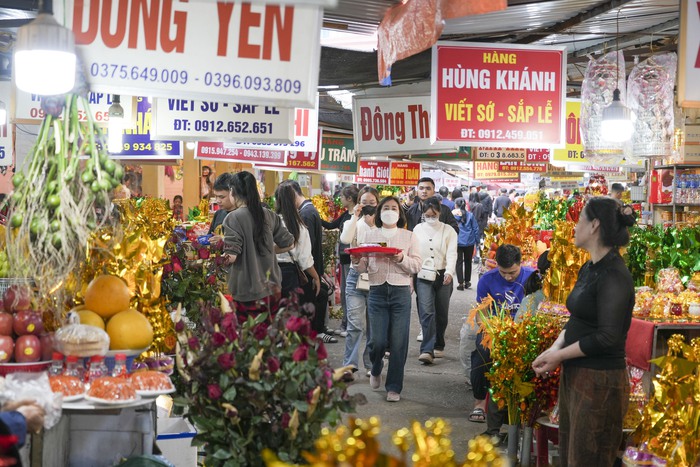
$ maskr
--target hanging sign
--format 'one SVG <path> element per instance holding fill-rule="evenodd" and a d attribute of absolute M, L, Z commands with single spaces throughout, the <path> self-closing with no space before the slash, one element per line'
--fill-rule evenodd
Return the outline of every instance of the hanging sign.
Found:
<path fill-rule="evenodd" d="M 474 160 L 514 160 L 525 161 L 526 155 L 526 150 L 523 148 L 497 148 L 477 147 L 473 152 Z"/>
<path fill-rule="evenodd" d="M 233 2 L 208 2 L 123 0 L 112 2 L 97 0 L 66 0 L 54 3 L 54 17 L 72 30 L 92 89 L 102 92 L 163 97 L 181 97 L 185 95 L 194 99 L 221 101 L 223 95 L 236 101 L 292 107 L 313 107 L 317 88 L 319 71 L 322 12 L 321 7 Z"/>
<path fill-rule="evenodd" d="M 223 102 L 200 101 L 168 98 L 156 98 L 154 102 L 154 134 L 162 138 L 210 140 L 232 139 L 289 143 L 293 137 L 293 110 L 271 106 L 251 105 Z"/>
<path fill-rule="evenodd" d="M 264 149 L 244 149 L 231 147 L 222 142 L 210 142 L 206 141 L 196 143 L 194 154 L 194 159 L 200 159 L 230 162 L 249 163 L 254 164 L 258 163 L 266 165 L 284 166 L 286 161 L 287 151 L 275 151 Z"/>
<path fill-rule="evenodd" d="M 537 173 L 542 173 L 547 172 L 548 168 L 548 163 L 534 163 L 519 161 L 498 161 L 498 170 L 502 172 L 513 172 L 522 173 L 526 172 Z"/>
<path fill-rule="evenodd" d="M 350 173 L 354 174 L 358 172 L 358 159 L 354 149 L 354 144 L 353 137 L 348 135 L 330 135 L 324 134 L 322 138 L 321 155 L 321 171 L 328 172 L 335 172 Z"/>
<path fill-rule="evenodd" d="M 320 171 L 320 154 L 316 151 L 288 151 L 287 153 L 286 162 L 283 168 L 294 171 L 306 172 L 313 171 Z M 278 170 L 282 169 L 281 167 L 273 165 L 261 164 L 255 163 L 256 167 L 263 168 L 272 168 Z M 321 131 L 317 131 L 317 138 L 320 139 L 322 135 Z M 320 142 L 316 144 L 319 148 L 321 144 Z M 264 148 L 256 148 L 260 150 Z"/>
<path fill-rule="evenodd" d="M 410 155 L 410 160 L 471 160 L 472 148 L 470 147 L 460 147 L 457 151 L 453 152 L 442 152 L 422 154 L 414 154 Z"/>
<path fill-rule="evenodd" d="M 677 98 L 679 107 L 691 107 L 696 108 L 700 107 L 700 89 L 697 85 L 700 81 L 700 6 L 697 1 L 689 0 L 681 0 L 680 15 L 681 20 L 680 29 L 678 89 Z"/>
<path fill-rule="evenodd" d="M 390 182 L 390 172 L 391 170 L 389 161 L 373 161 L 361 160 L 359 163 L 359 170 L 358 175 L 355 176 L 355 183 L 358 183 L 374 185 L 388 185 Z"/>
<path fill-rule="evenodd" d="M 122 151 L 118 153 L 110 153 L 110 157 L 117 159 L 130 159 L 134 158 L 151 160 L 164 159 L 180 159 L 183 157 L 182 144 L 180 141 L 164 140 L 155 140 L 151 138 L 152 112 L 151 105 L 147 97 L 136 97 L 136 110 L 133 122 L 133 126 L 124 130 L 123 139 Z"/>
<path fill-rule="evenodd" d="M 4 124 L 0 125 L 0 166 L 5 167 L 13 164 L 14 156 L 13 146 L 12 129 L 10 122 L 10 113 L 11 81 L 0 81 L 0 99 L 5 105 L 6 118 Z"/>
<path fill-rule="evenodd" d="M 565 164 L 563 170 L 570 172 L 581 172 L 604 173 L 620 173 L 623 169 L 619 166 L 615 166 L 611 165 L 605 166 L 597 166 L 585 164 L 578 164 L 572 163 L 570 164 Z"/>
<path fill-rule="evenodd" d="M 25 92 L 15 88 L 15 114 L 14 123 L 29 124 L 40 124 L 44 118 L 45 114 L 41 107 L 41 100 L 42 96 Z M 109 118 L 109 108 L 112 104 L 112 94 L 90 92 L 87 97 L 93 121 L 100 125 L 107 126 Z M 120 104 L 123 108 L 125 121 L 131 123 L 133 120 L 133 96 L 120 96 Z M 88 122 L 88 115 L 86 110 L 83 105 L 82 99 L 78 99 L 78 116 L 80 121 L 84 122 Z"/>
<path fill-rule="evenodd" d="M 273 150 L 302 151 L 311 151 L 313 152 L 318 150 L 318 97 L 314 109 L 299 108 L 293 109 L 293 138 L 290 143 L 275 143 L 261 142 L 268 140 L 261 137 L 257 142 L 247 141 L 249 142 L 237 141 L 232 143 L 232 147 L 245 148 L 261 148 Z"/>
<path fill-rule="evenodd" d="M 510 182 L 519 182 L 519 176 L 517 173 L 501 171 L 499 168 L 499 161 L 474 161 L 474 174 L 473 178 L 476 180 L 486 180 Z"/>
<path fill-rule="evenodd" d="M 390 167 L 390 185 L 397 186 L 414 186 L 418 185 L 418 182 L 421 177 L 421 162 L 400 162 L 392 161 Z"/>
<path fill-rule="evenodd" d="M 565 138 L 566 146 L 562 149 L 553 149 L 553 161 L 557 162 L 578 163 L 587 163 L 583 154 L 583 146 L 580 131 L 581 100 L 577 99 L 567 99 L 566 104 L 565 133 Z"/>
<path fill-rule="evenodd" d="M 468 43 L 439 41 L 432 49 L 431 109 L 431 136 L 437 141 L 448 141 L 474 145 L 515 145 L 525 147 L 560 146 L 564 145 L 563 130 L 563 117 L 566 86 L 566 47 Z"/>
<path fill-rule="evenodd" d="M 357 152 L 363 156 L 373 154 L 421 154 L 428 151 L 453 150 L 456 145 L 451 143 L 439 143 L 431 144 L 430 133 L 430 95 L 399 96 L 388 97 L 366 96 L 353 98 L 353 126 Z"/>
<path fill-rule="evenodd" d="M 527 148 L 526 153 L 526 162 L 549 162 L 550 160 L 551 153 L 550 149 L 544 148 Z"/>
<path fill-rule="evenodd" d="M 291 3 L 299 5 L 311 5 L 328 8 L 335 8 L 337 5 L 337 0 L 248 0 L 249 3 L 254 4 L 291 4 Z M 197 2 L 201 2 L 212 1 L 210 0 L 190 0 L 196 3 Z"/>

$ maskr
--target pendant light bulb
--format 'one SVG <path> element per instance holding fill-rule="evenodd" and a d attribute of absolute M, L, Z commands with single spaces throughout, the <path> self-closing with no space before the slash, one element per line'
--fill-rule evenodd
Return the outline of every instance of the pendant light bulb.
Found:
<path fill-rule="evenodd" d="M 604 141 L 615 143 L 622 143 L 630 140 L 634 131 L 634 125 L 632 112 L 620 101 L 620 89 L 615 89 L 613 96 L 613 100 L 609 106 L 602 110 L 602 137 Z"/>
<path fill-rule="evenodd" d="M 54 95 L 67 93 L 72 90 L 75 84 L 76 70 L 76 60 L 74 37 L 72 32 L 58 23 L 52 15 L 52 6 L 50 0 L 44 0 L 36 19 L 18 29 L 14 53 L 14 64 L 13 68 L 16 85 L 20 90 L 34 94 L 43 95 Z"/>
<path fill-rule="evenodd" d="M 108 113 L 109 118 L 108 123 L 108 152 L 112 154 L 117 154 L 123 152 L 123 133 L 125 128 L 124 113 L 123 107 L 120 104 L 120 95 L 112 95 L 112 104 L 109 108 Z"/>

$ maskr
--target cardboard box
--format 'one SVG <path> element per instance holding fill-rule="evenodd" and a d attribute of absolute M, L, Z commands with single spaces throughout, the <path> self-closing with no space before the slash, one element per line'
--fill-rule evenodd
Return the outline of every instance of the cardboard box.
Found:
<path fill-rule="evenodd" d="M 186 419 L 179 417 L 157 419 L 157 435 L 156 442 L 162 453 L 162 455 L 176 467 L 197 467 L 197 447 L 191 445 L 193 439 L 196 433 L 195 429 Z"/>

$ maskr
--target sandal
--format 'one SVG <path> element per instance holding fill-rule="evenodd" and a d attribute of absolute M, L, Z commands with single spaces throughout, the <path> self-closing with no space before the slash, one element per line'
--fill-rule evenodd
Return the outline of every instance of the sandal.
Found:
<path fill-rule="evenodd" d="M 483 409 L 479 408 L 474 408 L 468 417 L 469 421 L 477 423 L 485 423 L 486 419 L 486 415 Z"/>
<path fill-rule="evenodd" d="M 337 343 L 338 341 L 335 337 L 329 334 L 325 333 L 320 333 L 317 337 L 323 341 L 325 343 Z"/>

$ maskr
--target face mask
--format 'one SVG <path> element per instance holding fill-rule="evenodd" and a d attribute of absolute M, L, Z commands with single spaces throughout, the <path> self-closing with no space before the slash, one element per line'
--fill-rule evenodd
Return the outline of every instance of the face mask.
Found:
<path fill-rule="evenodd" d="M 434 217 L 427 217 L 424 219 L 426 223 L 430 225 L 436 225 L 439 219 Z"/>
<path fill-rule="evenodd" d="M 384 224 L 393 225 L 397 223 L 399 219 L 399 213 L 395 211 L 386 210 L 381 212 L 381 219 Z"/>

